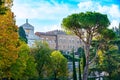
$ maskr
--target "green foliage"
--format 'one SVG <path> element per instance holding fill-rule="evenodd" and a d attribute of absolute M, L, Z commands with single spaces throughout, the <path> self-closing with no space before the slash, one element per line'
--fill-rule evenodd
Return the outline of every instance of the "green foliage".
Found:
<path fill-rule="evenodd" d="M 8 8 L 3 5 L 5 4 L 4 0 L 0 0 L 0 15 L 6 14 L 5 13 L 7 9 Z"/>
<path fill-rule="evenodd" d="M 96 67 L 97 71 L 102 71 L 100 72 L 104 71 L 110 75 L 106 76 L 110 79 L 108 80 L 115 80 L 113 79 L 118 80 L 114 78 L 118 78 L 118 76 L 120 72 L 120 68 L 119 65 L 120 67 L 119 61 L 120 63 L 120 54 L 118 54 L 116 50 L 112 50 L 112 51 L 109 50 L 105 52 L 103 56 L 104 58 L 103 62 L 101 63 L 103 64 L 99 64 L 99 62 L 98 62 Z"/>
<path fill-rule="evenodd" d="M 12 79 L 17 80 L 24 80 L 22 79 L 26 80 L 30 78 L 29 76 L 34 76 L 35 70 L 36 65 L 34 61 L 29 54 L 30 51 L 28 45 L 24 43 L 19 40 L 18 33 L 18 28 L 15 24 L 14 13 L 11 12 L 12 0 L 0 0 L 0 73 L 0 80 L 8 80 Z M 7 8 L 7 10 L 3 10 L 6 8 Z M 1 15 L 1 14 L 5 14 L 3 15 Z M 5 2 L 2 2 L 3 1 Z M 33 75 L 30 75 L 31 74 Z"/>
<path fill-rule="evenodd" d="M 26 37 L 25 31 L 24 31 L 23 27 L 19 27 L 18 34 L 19 32 L 19 38 L 20 40 L 25 42 L 28 43 L 28 41 Z"/>
<path fill-rule="evenodd" d="M 73 62 L 72 60 L 73 64 L 73 80 L 77 80 L 76 68 L 75 64 L 75 60 L 74 57 L 75 59 L 74 49 L 72 52 L 73 58 Z"/>
<path fill-rule="evenodd" d="M 26 44 L 22 44 L 19 48 L 18 58 L 17 59 L 15 63 L 13 65 L 12 63 L 11 70 L 12 74 L 12 78 L 16 80 L 19 79 L 24 79 L 25 80 L 30 79 L 30 78 L 35 76 L 36 74 L 35 75 L 36 71 L 36 66 L 35 61 L 33 57 L 29 55 L 30 50 L 28 46 Z"/>
<path fill-rule="evenodd" d="M 108 80 L 115 80 L 113 79 L 118 80 L 114 78 L 119 74 L 120 71 L 118 71 L 119 69 L 120 63 L 119 65 L 120 54 L 118 54 L 118 50 L 116 49 L 118 49 L 116 45 L 114 43 L 116 39 L 116 35 L 115 34 L 112 30 L 108 29 L 106 29 L 102 31 L 102 34 L 101 39 L 94 41 L 95 42 L 91 45 L 93 46 L 99 47 L 99 50 L 97 52 L 97 59 L 95 61 L 94 65 L 95 65 L 92 70 L 94 73 L 94 71 L 98 71 L 98 73 L 100 73 L 104 71 L 105 72 L 110 75 L 104 75 L 107 76 Z M 94 48 L 96 47 L 92 47 Z"/>
<path fill-rule="evenodd" d="M 38 77 L 36 66 L 37 64 L 36 65 L 34 57 L 29 55 L 29 57 L 26 63 L 26 68 L 24 72 L 24 77 L 29 78 L 27 79 L 31 79 L 37 77 Z"/>
<path fill-rule="evenodd" d="M 107 15 L 96 12 L 84 12 L 86 13 L 80 12 L 82 13 L 78 13 L 70 15 L 63 19 L 62 23 L 62 27 L 67 30 L 70 31 L 76 35 L 81 39 L 84 44 L 84 48 L 86 60 L 86 63 L 84 69 L 83 76 L 83 80 L 87 80 L 88 74 L 89 65 L 91 62 L 92 61 L 93 63 L 93 59 L 90 58 L 91 52 L 90 54 L 90 50 L 93 38 L 96 37 L 102 33 L 102 30 L 107 29 L 107 28 L 110 24 L 109 19 L 108 20 Z M 113 34 L 111 33 L 112 35 L 109 36 L 109 38 L 112 38 L 113 36 Z M 108 33 L 109 32 L 110 32 L 112 31 L 104 31 Z"/>
<path fill-rule="evenodd" d="M 80 57 L 79 57 L 81 61 L 81 65 L 82 64 L 81 66 L 84 67 L 81 69 L 85 69 L 84 68 L 86 64 L 86 59 L 84 49 L 80 47 L 79 49 L 78 47 L 78 50 Z"/>
<path fill-rule="evenodd" d="M 78 66 L 79 68 L 79 80 L 83 80 L 81 78 L 81 73 L 83 73 L 84 68 L 86 64 L 86 59 L 84 50 L 81 46 L 79 49 L 78 47 L 77 53 L 79 53 L 79 62 L 78 60 L 79 64 Z"/>
<path fill-rule="evenodd" d="M 62 27 L 69 30 L 80 29 L 88 29 L 89 27 L 89 29 L 93 27 L 97 27 L 95 28 L 99 31 L 103 28 L 104 28 L 108 27 L 110 23 L 107 17 L 107 15 L 102 14 L 95 12 L 87 12 L 85 13 L 81 12 L 81 13 L 69 15 L 68 17 L 63 19 L 62 23 Z"/>
<path fill-rule="evenodd" d="M 113 29 L 117 36 L 117 39 L 113 41 L 110 41 L 114 44 L 117 45 L 119 54 L 120 52 L 120 22 L 118 28 L 115 27 L 115 29 Z"/>
<path fill-rule="evenodd" d="M 80 59 L 78 63 L 79 75 L 79 80 L 82 80 L 81 75 L 81 62 Z"/>
<path fill-rule="evenodd" d="M 31 49 L 31 54 L 34 56 L 35 60 L 36 64 L 37 62 L 37 68 L 36 66 L 38 74 L 40 79 L 47 79 L 47 78 L 49 79 L 55 77 L 55 79 L 58 78 L 61 80 L 65 80 L 67 77 L 67 60 L 59 51 L 55 51 L 51 52 L 53 51 L 51 50 L 46 42 L 36 42 L 36 46 L 32 48 Z"/>
<path fill-rule="evenodd" d="M 17 27 L 14 23 L 14 14 L 12 13 L 10 7 L 6 12 L 6 14 L 2 15 L 0 15 L 0 76 L 1 74 L 0 79 L 4 78 L 8 79 L 6 78 L 10 78 L 12 73 L 11 72 L 10 70 L 12 63 L 13 65 L 18 57 L 18 45 L 17 47 L 18 40 Z M 1 6 L 0 4 L 0 8 L 3 7 L 5 7 L 5 3 L 4 2 Z M 1 8 L 0 11 L 2 11 Z M 7 2 L 8 0 L 6 1 Z M 12 0 L 9 0 L 10 1 Z"/>
<path fill-rule="evenodd" d="M 32 48 L 31 49 L 31 54 L 34 56 L 35 60 L 36 64 L 37 62 L 37 70 L 40 78 L 50 77 L 51 73 L 50 75 L 51 68 L 50 70 L 51 66 L 51 61 L 50 54 L 52 50 L 50 49 L 47 43 L 43 42 L 36 42 L 36 46 Z"/>
<path fill-rule="evenodd" d="M 114 27 L 113 29 L 117 36 L 120 38 L 120 22 L 118 27 Z"/>
<path fill-rule="evenodd" d="M 114 30 L 109 29 L 105 29 L 101 31 L 101 35 L 102 35 L 104 39 L 111 40 L 117 38 L 116 34 L 114 34 L 116 33 L 112 31 Z"/>
<path fill-rule="evenodd" d="M 69 16 L 68 17 L 63 19 L 62 23 L 62 27 L 66 29 L 70 29 L 71 30 L 75 28 L 73 27 L 75 27 L 79 28 L 77 27 L 81 28 L 81 25 L 79 25 L 78 20 L 79 20 L 78 17 L 80 15 L 76 14 L 73 14 Z"/>
<path fill-rule="evenodd" d="M 67 78 L 67 71 L 68 73 L 67 69 L 68 71 L 67 66 L 67 59 L 58 51 L 53 51 L 51 54 L 52 66 L 52 70 L 54 75 L 54 79 L 56 80 L 57 79 L 64 80 L 59 78 L 63 78 L 61 77 L 66 78 Z"/>

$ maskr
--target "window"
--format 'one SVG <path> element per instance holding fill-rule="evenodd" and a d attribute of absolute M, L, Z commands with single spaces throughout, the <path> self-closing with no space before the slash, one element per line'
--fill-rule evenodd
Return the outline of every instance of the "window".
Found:
<path fill-rule="evenodd" d="M 28 35 L 30 32 L 30 30 L 25 30 L 25 31 Z"/>

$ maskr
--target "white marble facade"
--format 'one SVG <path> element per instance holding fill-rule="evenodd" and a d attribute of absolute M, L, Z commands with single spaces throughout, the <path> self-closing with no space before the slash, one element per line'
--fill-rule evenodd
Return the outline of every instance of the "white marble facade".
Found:
<path fill-rule="evenodd" d="M 32 25 L 28 23 L 28 19 L 26 19 L 26 23 L 20 26 L 23 27 L 24 30 L 26 34 L 26 36 L 28 40 L 28 45 L 31 47 L 33 47 L 35 43 L 35 41 L 41 40 L 40 39 L 40 37 L 36 36 L 34 33 L 34 26 L 32 26 Z"/>

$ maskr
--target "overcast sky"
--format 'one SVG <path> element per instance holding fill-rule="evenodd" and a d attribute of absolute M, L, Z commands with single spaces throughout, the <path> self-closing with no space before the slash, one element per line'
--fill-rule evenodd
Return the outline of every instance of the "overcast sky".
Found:
<path fill-rule="evenodd" d="M 109 19 L 111 23 L 110 27 L 117 26 L 119 26 L 118 25 L 120 21 L 120 0 L 14 0 L 14 4 L 12 8 L 12 10 L 16 16 L 16 24 L 19 26 L 25 23 L 26 19 L 28 19 L 28 22 L 35 27 L 35 32 L 43 32 L 58 29 L 58 30 L 61 29 L 61 25 L 60 27 L 63 18 L 68 16 L 69 15 L 73 13 L 77 13 L 81 12 L 92 11 L 101 12 L 99 13 L 107 14 Z"/>

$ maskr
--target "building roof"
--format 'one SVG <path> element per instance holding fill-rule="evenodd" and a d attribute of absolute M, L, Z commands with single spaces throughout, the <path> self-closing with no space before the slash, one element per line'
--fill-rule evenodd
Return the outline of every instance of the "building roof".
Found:
<path fill-rule="evenodd" d="M 55 35 L 61 34 L 66 35 L 66 33 L 64 31 L 60 30 L 52 30 L 54 31 L 50 31 L 46 32 L 46 34 L 50 34 Z"/>
<path fill-rule="evenodd" d="M 60 30 L 52 30 L 54 31 L 42 32 L 36 32 L 35 34 L 38 36 L 44 35 L 49 36 L 62 35 L 66 35 L 66 33 L 64 31 Z"/>
<path fill-rule="evenodd" d="M 32 26 L 32 25 L 28 23 L 28 19 L 26 19 L 26 23 L 22 25 L 21 26 L 25 29 L 34 30 L 34 26 Z"/>

